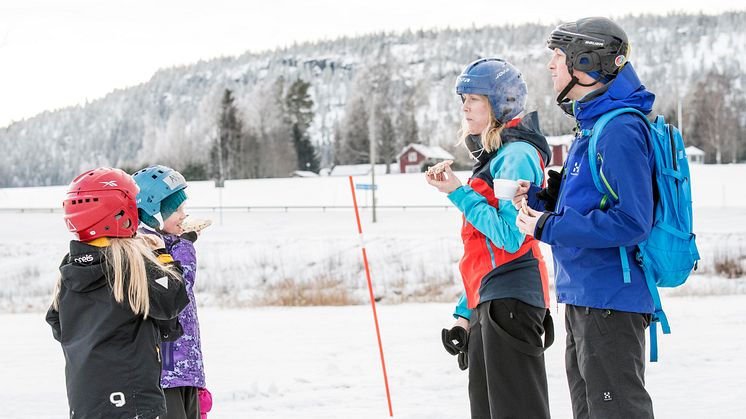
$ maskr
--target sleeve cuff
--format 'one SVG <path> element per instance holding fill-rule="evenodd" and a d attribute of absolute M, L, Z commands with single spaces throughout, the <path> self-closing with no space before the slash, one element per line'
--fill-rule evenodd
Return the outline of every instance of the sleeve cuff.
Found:
<path fill-rule="evenodd" d="M 459 317 L 466 319 L 466 320 L 470 320 L 471 311 L 470 309 L 462 310 L 457 308 L 455 312 L 453 313 L 453 317 L 456 319 L 461 318 Z"/>
<path fill-rule="evenodd" d="M 534 233 L 534 238 L 537 240 L 541 240 L 541 239 L 543 232 L 544 227 L 548 219 L 552 214 L 553 213 L 548 212 L 544 212 L 540 217 L 538 221 L 537 222 Z"/>
<path fill-rule="evenodd" d="M 463 185 L 456 189 L 447 195 L 448 199 L 453 203 L 458 206 L 461 201 L 466 197 L 468 193 L 472 188 L 467 185 Z"/>

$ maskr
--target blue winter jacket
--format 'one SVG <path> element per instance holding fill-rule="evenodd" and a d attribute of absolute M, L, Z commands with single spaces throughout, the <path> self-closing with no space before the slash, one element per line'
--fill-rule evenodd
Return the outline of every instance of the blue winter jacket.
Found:
<path fill-rule="evenodd" d="M 574 116 L 579 126 L 578 133 L 569 150 L 564 167 L 564 174 L 555 211 L 542 217 L 535 232 L 538 239 L 552 246 L 558 302 L 580 306 L 640 313 L 653 313 L 653 304 L 642 269 L 635 262 L 636 245 L 647 238 L 652 228 L 653 204 L 653 154 L 648 127 L 640 117 L 629 113 L 620 115 L 611 120 L 600 135 L 597 145 L 597 160 L 600 164 L 602 177 L 616 196 L 604 198 L 594 185 L 589 168 L 588 155 L 589 132 L 600 117 L 611 110 L 624 107 L 636 108 L 646 114 L 651 112 L 655 96 L 642 85 L 632 66 L 629 62 L 613 81 L 574 104 Z M 631 271 L 631 283 L 624 284 L 619 246 L 625 246 Z M 533 196 L 539 189 L 534 186 L 529 194 L 531 207 L 542 210 L 544 205 Z"/>

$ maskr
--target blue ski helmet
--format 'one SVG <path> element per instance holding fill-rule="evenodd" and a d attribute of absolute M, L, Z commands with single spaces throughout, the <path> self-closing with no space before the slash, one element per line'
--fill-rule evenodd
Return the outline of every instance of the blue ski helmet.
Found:
<path fill-rule="evenodd" d="M 468 65 L 456 81 L 456 91 L 457 95 L 476 94 L 487 96 L 493 111 L 495 118 L 500 125 L 504 125 L 523 111 L 525 106 L 527 95 L 527 86 L 520 71 L 505 60 L 497 58 L 484 58 L 475 61 Z"/>
<path fill-rule="evenodd" d="M 137 207 L 142 210 L 148 215 L 153 216 L 161 212 L 161 202 L 166 198 L 177 192 L 186 188 L 187 184 L 185 179 L 180 173 L 173 169 L 162 165 L 156 165 L 148 167 L 137 172 L 132 175 L 140 190 L 136 198 Z"/>

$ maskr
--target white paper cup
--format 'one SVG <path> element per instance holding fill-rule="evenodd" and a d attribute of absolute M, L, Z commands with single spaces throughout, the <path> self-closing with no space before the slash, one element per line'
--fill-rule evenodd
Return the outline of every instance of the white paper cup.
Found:
<path fill-rule="evenodd" d="M 493 179 L 493 188 L 495 197 L 501 200 L 512 200 L 515 196 L 520 186 L 518 182 L 513 180 L 505 179 Z"/>

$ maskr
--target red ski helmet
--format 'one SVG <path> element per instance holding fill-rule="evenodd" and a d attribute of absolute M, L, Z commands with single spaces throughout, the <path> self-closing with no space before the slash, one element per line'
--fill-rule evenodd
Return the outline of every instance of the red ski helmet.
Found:
<path fill-rule="evenodd" d="M 139 189 L 132 177 L 120 169 L 108 168 L 98 168 L 86 172 L 76 177 L 69 186 L 66 198 L 63 202 L 64 217 L 68 230 L 76 234 L 80 241 L 89 241 L 102 237 L 114 237 L 129 238 L 135 235 L 139 223 L 136 200 Z"/>

